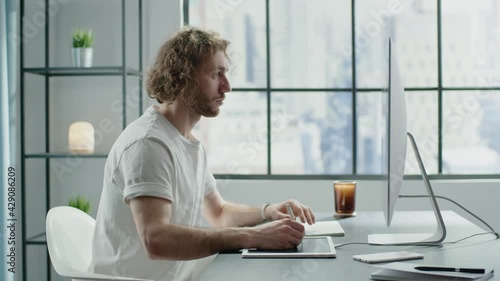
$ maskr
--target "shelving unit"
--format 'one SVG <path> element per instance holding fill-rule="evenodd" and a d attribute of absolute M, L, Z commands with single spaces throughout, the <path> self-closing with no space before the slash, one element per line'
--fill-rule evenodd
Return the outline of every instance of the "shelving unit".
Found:
<path fill-rule="evenodd" d="M 57 77 L 114 76 L 121 77 L 122 119 L 122 129 L 126 128 L 127 110 L 127 77 L 139 77 L 142 73 L 142 0 L 137 0 L 138 31 L 138 69 L 133 69 L 128 66 L 126 47 L 127 32 L 126 27 L 126 12 L 127 6 L 125 0 L 116 1 L 118 5 L 121 1 L 121 65 L 113 66 L 100 66 L 85 68 L 61 67 L 51 67 L 49 58 L 50 51 L 50 12 L 49 4 L 54 1 L 44 0 L 44 29 L 45 61 L 42 67 L 25 67 L 25 37 L 23 33 L 23 27 L 30 19 L 25 17 L 25 5 L 27 0 L 20 0 L 20 43 L 21 47 L 20 54 L 20 124 L 21 182 L 21 191 L 22 259 L 20 264 L 22 268 L 22 280 L 29 280 L 27 273 L 28 268 L 27 257 L 28 246 L 45 247 L 45 257 L 37 257 L 37 265 L 46 259 L 46 276 L 37 276 L 30 279 L 51 281 L 51 264 L 46 245 L 46 240 L 44 231 L 28 238 L 26 232 L 26 227 L 29 223 L 27 213 L 28 207 L 26 203 L 28 198 L 27 175 L 30 171 L 27 167 L 27 163 L 33 159 L 44 160 L 44 166 L 45 180 L 36 184 L 44 185 L 45 193 L 45 213 L 52 207 L 50 194 L 51 186 L 51 180 L 49 168 L 52 160 L 69 159 L 73 157 L 84 159 L 107 159 L 107 152 L 98 152 L 88 155 L 76 154 L 65 151 L 50 151 L 50 118 L 49 113 L 51 108 L 49 103 L 50 85 L 50 78 Z M 25 96 L 26 92 L 26 74 L 34 74 L 44 78 L 45 84 L 43 91 L 45 103 L 44 110 L 45 137 L 40 139 L 45 145 L 44 151 L 33 153 L 26 153 L 27 140 L 25 122 L 30 116 L 26 114 Z M 142 115 L 142 80 L 138 79 L 139 110 L 138 116 Z"/>

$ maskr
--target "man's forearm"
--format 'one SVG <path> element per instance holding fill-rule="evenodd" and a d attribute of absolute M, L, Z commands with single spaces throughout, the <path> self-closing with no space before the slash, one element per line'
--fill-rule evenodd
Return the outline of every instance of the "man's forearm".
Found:
<path fill-rule="evenodd" d="M 225 227 L 234 226 L 234 227 L 249 226 L 253 226 L 258 224 L 262 222 L 262 218 L 260 212 L 260 207 L 251 206 L 233 203 L 229 202 L 225 202 L 223 206 L 221 211 L 220 216 L 221 225 Z"/>
<path fill-rule="evenodd" d="M 253 230 L 248 228 L 225 228 L 211 229 L 195 228 L 172 224 L 165 224 L 156 227 L 148 233 L 144 233 L 144 244 L 149 256 L 153 259 L 184 260 L 196 259 L 208 256 L 224 250 L 234 250 L 251 247 L 252 243 L 251 239 Z"/>

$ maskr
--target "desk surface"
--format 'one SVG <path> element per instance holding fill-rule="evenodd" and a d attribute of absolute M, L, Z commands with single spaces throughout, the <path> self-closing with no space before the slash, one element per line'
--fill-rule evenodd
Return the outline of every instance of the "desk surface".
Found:
<path fill-rule="evenodd" d="M 331 259 L 242 259 L 239 254 L 219 254 L 200 276 L 200 281 L 218 280 L 257 280 L 261 281 L 270 280 L 291 280 L 295 281 L 304 280 L 370 280 L 370 274 L 377 270 L 368 264 L 352 260 L 352 255 L 361 254 L 406 250 L 418 252 L 425 255 L 425 259 L 410 261 L 414 263 L 493 268 L 496 273 L 490 280 L 500 280 L 500 240 L 494 240 L 494 236 L 488 234 L 479 236 L 457 243 L 431 247 L 427 246 L 391 246 L 347 245 L 337 249 L 337 258 Z M 390 229 L 385 226 L 383 214 L 379 212 L 359 212 L 356 217 L 338 220 L 346 232 L 345 237 L 333 237 L 334 244 L 340 244 L 350 242 L 367 242 L 367 235 L 373 233 L 428 232 L 433 232 L 436 224 L 432 212 L 397 212 L 394 216 Z M 452 211 L 442 211 L 443 216 L 448 232 L 445 242 L 454 241 L 472 234 L 487 232 L 474 224 Z M 334 220 L 331 215 L 324 213 L 317 213 L 317 221 Z"/>

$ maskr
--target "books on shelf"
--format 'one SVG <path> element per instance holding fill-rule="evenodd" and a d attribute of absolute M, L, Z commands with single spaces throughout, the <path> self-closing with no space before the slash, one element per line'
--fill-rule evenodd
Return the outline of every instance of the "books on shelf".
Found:
<path fill-rule="evenodd" d="M 493 276 L 494 272 L 492 269 L 485 269 L 485 273 L 469 273 L 453 271 L 422 271 L 415 268 L 424 266 L 431 267 L 436 267 L 436 265 L 426 265 L 409 263 L 399 262 L 396 262 L 378 266 L 373 266 L 381 269 L 371 274 L 371 279 L 376 280 L 399 280 L 397 281 L 414 280 L 439 281 L 447 280 L 462 281 L 474 280 L 472 281 L 481 281 L 486 280 Z"/>

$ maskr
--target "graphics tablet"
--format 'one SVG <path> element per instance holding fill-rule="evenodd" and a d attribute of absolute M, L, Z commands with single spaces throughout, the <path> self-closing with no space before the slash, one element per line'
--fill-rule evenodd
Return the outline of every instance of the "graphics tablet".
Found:
<path fill-rule="evenodd" d="M 302 242 L 297 248 L 286 250 L 272 250 L 250 249 L 244 249 L 242 253 L 242 258 L 336 258 L 336 251 L 333 243 L 331 237 L 305 237 Z"/>

